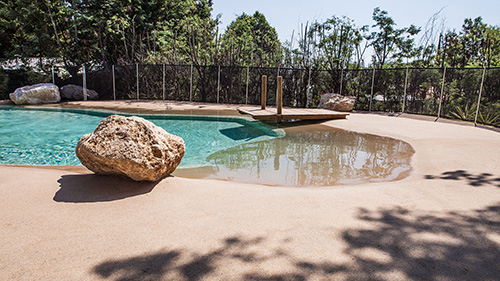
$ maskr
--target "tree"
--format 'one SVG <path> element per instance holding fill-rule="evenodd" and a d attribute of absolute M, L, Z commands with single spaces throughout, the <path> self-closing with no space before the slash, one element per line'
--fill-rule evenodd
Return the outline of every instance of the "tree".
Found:
<path fill-rule="evenodd" d="M 57 41 L 53 39 L 60 34 L 53 31 L 54 24 L 50 21 L 50 17 L 46 16 L 49 12 L 51 7 L 60 3 L 60 1 L 38 1 L 18 0 L 0 1 L 1 8 L 0 13 L 1 36 L 8 39 L 2 42 L 2 57 L 6 59 L 10 59 L 18 57 L 23 59 L 34 58 L 47 58 L 58 57 L 60 53 L 57 47 Z"/>
<path fill-rule="evenodd" d="M 277 33 L 274 27 L 270 26 L 265 16 L 261 13 L 257 11 L 251 16 L 244 13 L 236 18 L 227 28 L 220 41 L 221 61 L 223 64 L 236 65 L 266 66 L 274 67 L 281 62 L 281 51 L 280 44 Z"/>
<path fill-rule="evenodd" d="M 95 1 L 83 0 L 80 6 L 80 10 L 86 25 L 91 27 L 96 37 L 101 59 L 106 62 L 113 63 L 131 63 L 163 60 L 169 62 L 179 60 L 179 57 L 191 57 L 189 43 L 191 38 L 201 35 L 199 31 L 208 28 L 210 33 L 216 24 L 210 19 L 211 1 L 203 0 L 189 0 L 185 1 L 177 0 L 172 1 L 160 0 L 140 0 L 136 1 L 124 0 L 101 0 Z"/>
<path fill-rule="evenodd" d="M 92 63 L 101 64 L 130 63 L 150 61 L 160 57 L 166 58 L 170 61 L 182 56 L 193 59 L 193 52 L 198 55 L 203 53 L 204 47 L 194 50 L 201 41 L 213 42 L 217 20 L 211 18 L 212 2 L 208 0 L 135 0 L 41 0 L 37 1 L 21 0 L 0 0 L 0 38 L 6 38 L 0 44 L 1 57 L 10 58 L 15 56 L 26 57 L 60 58 L 67 66 Z"/>
<path fill-rule="evenodd" d="M 180 0 L 170 1 L 163 0 L 165 3 L 160 12 L 164 15 L 161 21 L 158 21 L 157 27 L 153 32 L 153 40 L 157 47 L 149 53 L 149 61 L 177 64 L 180 63 L 200 65 L 212 64 L 215 60 L 217 35 L 218 17 L 214 19 L 211 15 L 212 9 L 212 1 L 202 0 L 190 0 L 184 1 Z"/>
<path fill-rule="evenodd" d="M 487 26 L 484 36 L 483 47 L 483 52 L 485 63 L 487 67 L 494 66 L 500 66 L 500 27 L 496 26 Z"/>
<path fill-rule="evenodd" d="M 438 55 L 439 60 L 451 67 L 485 66 L 499 66 L 500 58 L 500 28 L 496 26 L 489 26 L 482 22 L 482 17 L 472 19 L 465 19 L 460 32 L 452 31 L 448 31 L 444 36 L 441 50 Z"/>
<path fill-rule="evenodd" d="M 421 66 L 428 67 L 432 65 L 438 54 L 440 47 L 441 49 L 442 35 L 446 27 L 445 22 L 446 24 L 445 18 L 441 14 L 444 8 L 444 7 L 432 15 L 427 22 L 425 26 L 419 42 L 419 46 L 417 50 L 418 56 L 412 61 L 412 65 L 417 66 Z"/>
<path fill-rule="evenodd" d="M 387 63 L 393 60 L 400 61 L 405 58 L 409 59 L 417 55 L 417 50 L 415 49 L 413 36 L 417 35 L 421 29 L 413 25 L 404 28 L 398 29 L 395 28 L 396 24 L 392 18 L 388 16 L 388 12 L 377 7 L 374 10 L 372 18 L 376 23 L 371 27 L 378 28 L 378 30 L 371 33 L 366 39 L 370 41 L 370 46 L 372 46 L 374 51 L 373 64 L 380 68 L 381 68 Z"/>
<path fill-rule="evenodd" d="M 485 49 L 485 40 L 484 36 L 486 31 L 487 25 L 482 22 L 482 18 L 480 17 L 473 20 L 469 18 L 465 19 L 462 28 L 462 33 L 461 35 L 463 52 L 462 57 L 462 66 L 471 65 L 481 65 L 485 64 Z"/>
<path fill-rule="evenodd" d="M 322 23 L 315 23 L 312 27 L 308 35 L 310 39 L 312 39 L 319 53 L 319 58 L 321 56 L 320 67 L 325 67 L 328 69 L 339 69 L 354 62 L 356 68 L 360 67 L 363 63 L 363 58 L 364 51 L 361 45 L 363 38 L 363 33 L 367 31 L 368 27 L 367 26 L 357 27 L 354 23 L 354 21 L 346 17 L 339 17 L 333 16 Z"/>

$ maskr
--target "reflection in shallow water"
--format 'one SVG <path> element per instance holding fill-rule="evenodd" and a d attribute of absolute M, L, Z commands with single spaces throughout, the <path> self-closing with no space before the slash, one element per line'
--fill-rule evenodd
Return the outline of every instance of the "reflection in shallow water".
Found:
<path fill-rule="evenodd" d="M 224 179 L 241 182 L 249 182 L 273 185 L 298 186 L 317 186 L 336 185 L 395 180 L 403 178 L 408 175 L 411 168 L 410 161 L 414 152 L 410 145 L 402 141 L 384 137 L 338 130 L 319 125 L 309 125 L 286 129 L 286 137 L 244 144 L 211 154 L 206 160 L 214 166 L 179 170 L 174 174 L 186 177 Z"/>

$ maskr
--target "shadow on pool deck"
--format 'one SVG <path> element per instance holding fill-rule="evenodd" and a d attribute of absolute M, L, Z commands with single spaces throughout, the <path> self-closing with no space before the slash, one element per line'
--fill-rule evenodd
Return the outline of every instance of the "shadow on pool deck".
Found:
<path fill-rule="evenodd" d="M 339 254 L 325 252 L 322 258 L 313 260 L 297 257 L 287 249 L 294 246 L 294 236 L 273 244 L 265 237 L 230 236 L 222 238 L 221 245 L 208 251 L 200 252 L 194 249 L 178 249 L 166 248 L 136 256 L 100 261 L 91 271 L 105 280 L 188 280 L 213 279 L 221 273 L 234 271 L 238 276 L 231 277 L 238 280 L 381 280 L 497 280 L 500 272 L 499 258 L 500 207 L 496 204 L 482 209 L 466 212 L 448 212 L 437 215 L 433 212 L 411 210 L 399 207 L 373 210 L 359 208 L 357 219 L 366 223 L 365 227 L 343 229 L 340 238 L 347 246 L 342 252 L 348 258 L 343 262 L 336 262 L 329 259 Z M 288 265 L 277 273 L 265 274 L 264 267 Z M 238 272 L 237 264 L 243 267 L 243 271 Z M 331 243 L 336 243 L 337 238 L 332 238 Z"/>
<path fill-rule="evenodd" d="M 100 202 L 113 201 L 149 193 L 159 182 L 137 182 L 123 177 L 113 176 L 103 176 L 92 174 L 76 174 L 74 175 L 63 175 L 58 181 L 60 188 L 56 193 L 53 200 L 57 202 L 79 203 Z"/>

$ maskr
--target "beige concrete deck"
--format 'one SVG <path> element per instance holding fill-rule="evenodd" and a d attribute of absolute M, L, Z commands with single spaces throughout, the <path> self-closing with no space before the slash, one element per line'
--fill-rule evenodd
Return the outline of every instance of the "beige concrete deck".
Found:
<path fill-rule="evenodd" d="M 134 183 L 122 179 L 96 176 L 83 169 L 45 168 L 0 166 L 0 280 L 498 280 L 500 267 L 500 133 L 473 127 L 370 114 L 353 114 L 344 119 L 324 122 L 328 126 L 398 138 L 411 144 L 416 152 L 412 160 L 413 171 L 410 176 L 400 181 L 343 187 L 315 188 L 296 188 L 243 184 L 226 181 L 185 179 L 171 176 L 158 183 Z M 123 103 L 94 102 L 83 105 L 113 107 L 122 106 L 143 109 L 137 102 Z M 167 103 L 148 103 L 144 106 L 160 108 L 174 105 Z M 235 111 L 232 106 L 224 107 L 210 110 Z M 197 105 L 181 105 L 194 110 Z"/>

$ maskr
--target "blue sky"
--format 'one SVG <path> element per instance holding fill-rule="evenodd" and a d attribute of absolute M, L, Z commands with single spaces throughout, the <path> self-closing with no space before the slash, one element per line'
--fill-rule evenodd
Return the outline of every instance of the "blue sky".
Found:
<path fill-rule="evenodd" d="M 430 17 L 444 7 L 441 15 L 445 18 L 447 28 L 460 30 L 464 19 L 482 16 L 485 23 L 500 26 L 500 0 L 412 0 L 345 0 L 341 1 L 315 0 L 213 0 L 213 15 L 222 14 L 221 21 L 221 31 L 237 17 L 243 13 L 252 14 L 257 10 L 264 14 L 271 25 L 275 27 L 281 41 L 290 40 L 293 29 L 297 33 L 302 23 L 325 20 L 333 15 L 340 16 L 344 15 L 354 20 L 356 25 L 373 25 L 371 18 L 374 7 L 379 7 L 383 10 L 386 10 L 400 28 L 414 24 L 423 28 Z"/>

